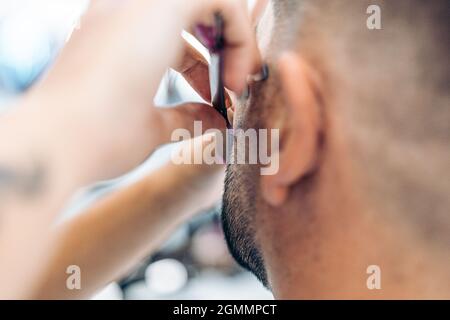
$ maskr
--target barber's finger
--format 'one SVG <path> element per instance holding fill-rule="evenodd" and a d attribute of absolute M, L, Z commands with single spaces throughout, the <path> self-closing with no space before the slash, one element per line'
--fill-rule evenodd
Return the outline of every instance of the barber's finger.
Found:
<path fill-rule="evenodd" d="M 225 85 L 228 85 L 228 81 L 232 82 L 235 79 L 239 79 L 240 83 L 244 82 L 244 86 L 245 88 L 248 75 L 259 72 L 262 65 L 262 61 L 259 49 L 257 43 L 256 36 L 252 22 L 252 13 L 249 12 L 248 3 L 246 0 L 236 0 L 239 6 L 240 4 L 240 13 L 242 13 L 242 18 L 246 17 L 250 20 L 244 23 L 251 28 L 245 28 L 246 32 L 245 36 L 247 39 L 244 47 L 238 47 L 232 48 L 235 46 L 232 41 L 233 37 L 231 32 L 239 32 L 239 29 L 231 30 L 227 30 L 227 25 L 225 25 L 225 37 L 227 45 L 225 49 Z M 248 66 L 248 72 L 245 76 L 240 70 L 245 70 L 245 66 Z M 247 61 L 240 59 L 241 55 L 249 57 Z M 235 90 L 236 92 L 241 93 L 241 90 Z M 236 22 L 230 21 L 231 24 Z M 246 24 L 250 22 L 250 26 Z M 230 89 L 234 90 L 231 86 Z"/>
<path fill-rule="evenodd" d="M 205 150 L 215 150 L 218 146 L 217 140 L 215 134 L 207 134 L 184 142 L 173 151 L 172 157 L 184 160 L 177 164 L 173 161 L 167 165 L 167 169 L 169 177 L 166 181 L 170 181 L 173 186 L 172 190 L 177 190 L 177 200 L 174 205 L 181 202 L 182 209 L 195 213 L 209 209 L 219 202 L 223 192 L 225 172 L 225 168 L 221 159 L 216 159 L 216 155 L 209 152 L 205 152 Z"/>
<path fill-rule="evenodd" d="M 225 166 L 214 160 L 213 148 L 218 145 L 214 134 L 206 134 L 193 139 L 189 139 L 178 144 L 172 148 L 170 158 L 168 162 L 157 170 L 152 172 L 144 178 L 143 182 L 151 189 L 151 193 L 159 200 L 156 205 L 157 209 L 167 216 L 171 215 L 176 219 L 184 221 L 196 214 L 209 209 L 219 202 L 223 191 L 225 172 Z M 150 205 L 154 205 L 153 201 Z"/>
<path fill-rule="evenodd" d="M 225 50 L 224 54 L 225 60 L 224 80 L 227 87 L 236 92 L 240 93 L 245 88 L 247 75 L 255 72 L 258 68 L 259 61 L 258 60 L 256 41 L 245 1 L 239 0 L 199 0 L 192 3 L 204 6 L 200 9 L 196 8 L 196 14 L 192 19 L 191 23 L 196 24 L 204 24 L 208 26 L 213 26 L 213 21 L 214 13 L 219 13 L 223 16 L 224 24 Z"/>
<path fill-rule="evenodd" d="M 183 56 L 179 64 L 178 64 L 172 68 L 179 72 L 199 95 L 207 102 L 211 101 L 211 95 L 209 73 L 209 64 L 205 57 L 193 46 L 185 40 L 185 48 Z M 228 90 L 225 91 L 226 106 L 231 108 L 232 102 Z"/>
<path fill-rule="evenodd" d="M 242 43 L 239 38 L 234 38 L 229 35 L 239 31 L 239 26 L 234 25 L 228 22 L 229 27 L 225 27 L 226 46 L 225 50 L 224 59 L 225 59 L 224 80 L 226 86 L 240 95 L 246 86 L 246 82 L 248 75 L 258 72 L 261 65 L 261 60 L 258 48 L 257 46 L 255 34 L 252 32 L 245 32 L 242 38 Z M 254 31 L 251 29 L 245 29 L 248 31 Z"/>
<path fill-rule="evenodd" d="M 211 95 L 209 81 L 209 69 L 208 62 L 206 59 L 198 50 L 185 40 L 184 43 L 185 49 L 181 60 L 178 65 L 174 66 L 174 70 L 178 71 L 186 80 L 199 95 L 206 101 L 211 101 Z"/>
<path fill-rule="evenodd" d="M 219 133 L 208 133 L 182 142 L 172 153 L 180 157 L 177 159 L 183 159 L 183 161 L 176 161 L 176 166 L 187 166 L 182 170 L 188 170 L 193 173 L 205 170 L 205 168 L 209 168 L 209 170 L 217 170 L 224 166 L 224 159 L 219 156 L 220 152 L 216 152 L 222 147 L 223 140 L 218 137 Z M 208 148 L 208 152 L 204 152 L 206 147 Z"/>
<path fill-rule="evenodd" d="M 187 103 L 175 107 L 167 108 L 157 108 L 159 114 L 159 118 L 161 122 L 161 143 L 166 143 L 171 141 L 172 134 L 178 129 L 187 129 L 193 137 L 198 134 L 203 134 L 205 130 L 216 128 L 221 129 L 225 129 L 226 125 L 225 121 L 221 115 L 210 105 L 199 103 Z M 202 132 L 196 132 L 194 125 L 196 121 L 200 121 L 201 123 Z"/>
<path fill-rule="evenodd" d="M 234 123 L 234 110 L 230 108 L 228 109 L 227 110 L 227 114 L 229 122 L 232 124 Z"/>

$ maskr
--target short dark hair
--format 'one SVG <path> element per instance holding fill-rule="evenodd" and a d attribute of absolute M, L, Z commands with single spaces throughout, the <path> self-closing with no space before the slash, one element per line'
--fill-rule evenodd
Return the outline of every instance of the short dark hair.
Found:
<path fill-rule="evenodd" d="M 450 66 L 448 62 L 450 43 L 448 39 L 450 32 L 448 0 L 423 1 L 417 0 L 273 0 L 276 35 L 281 35 L 275 44 L 282 48 L 296 48 L 321 75 L 326 96 L 333 101 L 333 107 L 349 126 L 351 149 L 356 160 L 364 164 L 369 192 L 379 198 L 379 205 L 387 204 L 392 211 L 409 215 L 402 220 L 409 223 L 429 240 L 441 245 L 450 242 L 450 218 L 448 214 L 450 207 L 448 169 L 448 139 L 450 135 Z M 369 5 L 378 5 L 381 10 L 382 30 L 368 30 L 366 23 L 368 15 L 366 11 Z M 439 179 L 439 175 L 435 174 L 435 181 L 429 182 L 428 170 L 437 170 L 439 164 L 441 174 L 446 174 L 447 179 Z M 430 161 L 428 167 L 419 161 Z M 427 160 L 420 160 L 425 153 Z M 447 164 L 442 160 L 447 156 Z"/>
<path fill-rule="evenodd" d="M 253 183 L 246 184 L 247 188 L 236 190 L 240 185 L 246 182 L 240 181 L 244 175 L 237 177 L 234 171 L 228 165 L 225 183 L 225 191 L 222 204 L 222 212 L 221 217 L 223 230 L 230 253 L 238 264 L 245 269 L 253 273 L 262 284 L 268 288 L 269 284 L 265 268 L 263 256 L 255 237 L 253 214 L 255 211 L 255 204 L 256 192 L 253 187 Z M 233 197 L 237 195 L 243 197 L 245 201 L 239 201 Z"/>

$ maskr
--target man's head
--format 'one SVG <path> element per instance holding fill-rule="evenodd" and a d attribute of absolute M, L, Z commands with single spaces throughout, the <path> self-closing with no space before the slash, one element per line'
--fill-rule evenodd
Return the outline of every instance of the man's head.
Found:
<path fill-rule="evenodd" d="M 369 265 L 381 265 L 387 283 L 382 296 L 418 296 L 419 292 L 426 295 L 449 294 L 439 288 L 439 280 L 408 283 L 419 273 L 440 273 L 439 261 L 448 251 L 450 242 L 449 191 L 450 151 L 448 147 L 450 132 L 448 5 L 446 1 L 420 1 L 272 0 L 258 26 L 258 36 L 264 60 L 270 65 L 270 79 L 252 86 L 249 101 L 236 107 L 234 125 L 238 128 L 280 128 L 280 168 L 274 176 L 261 176 L 256 165 L 230 165 L 227 174 L 223 213 L 223 225 L 230 250 L 239 263 L 250 270 L 280 297 L 322 297 L 325 291 L 331 296 L 367 296 L 366 270 Z M 370 14 L 366 11 L 374 3 L 381 9 L 381 30 L 369 30 L 367 23 Z"/>

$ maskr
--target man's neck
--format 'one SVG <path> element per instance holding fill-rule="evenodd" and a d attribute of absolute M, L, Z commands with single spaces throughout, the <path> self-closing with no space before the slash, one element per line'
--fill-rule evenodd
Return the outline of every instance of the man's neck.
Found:
<path fill-rule="evenodd" d="M 273 210 L 265 210 L 257 222 L 260 227 L 258 235 L 264 256 L 269 279 L 276 297 L 282 299 L 322 298 L 363 299 L 416 298 L 429 298 L 450 297 L 445 285 L 450 281 L 443 259 L 441 266 L 438 259 L 421 244 L 400 221 L 387 221 L 384 213 L 368 210 L 359 204 L 360 200 L 355 192 L 344 192 L 345 186 L 340 189 L 334 187 L 326 197 L 319 196 L 312 200 L 303 199 L 307 204 L 298 206 L 298 199 L 277 211 L 277 217 L 268 217 L 267 214 L 274 214 Z"/>

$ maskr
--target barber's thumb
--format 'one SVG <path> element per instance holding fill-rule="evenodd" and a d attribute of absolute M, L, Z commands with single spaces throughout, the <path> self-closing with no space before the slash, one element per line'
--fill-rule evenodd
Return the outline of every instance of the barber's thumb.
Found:
<path fill-rule="evenodd" d="M 183 129 L 188 131 L 191 137 L 195 137 L 209 129 L 218 129 L 223 130 L 227 127 L 225 121 L 221 115 L 210 105 L 203 103 L 186 103 L 174 107 L 164 108 L 160 108 L 159 112 L 163 130 L 162 134 L 164 142 L 172 142 L 172 136 L 179 130 Z"/>
<path fill-rule="evenodd" d="M 183 142 L 173 150 L 171 158 L 173 164 L 180 170 L 194 175 L 203 173 L 207 174 L 211 172 L 221 171 L 224 169 L 223 148 L 224 139 L 222 137 L 222 131 L 216 130 L 215 132 L 206 134 Z"/>
<path fill-rule="evenodd" d="M 223 193 L 224 180 L 225 176 L 225 167 L 222 163 L 221 159 L 216 159 L 214 148 L 222 146 L 216 146 L 217 140 L 215 134 L 206 134 L 182 143 L 172 152 L 172 160 L 169 170 L 172 176 L 172 180 L 177 187 L 177 194 L 179 199 L 185 199 L 185 201 L 195 207 L 194 211 L 206 209 L 211 207 L 219 201 Z"/>

